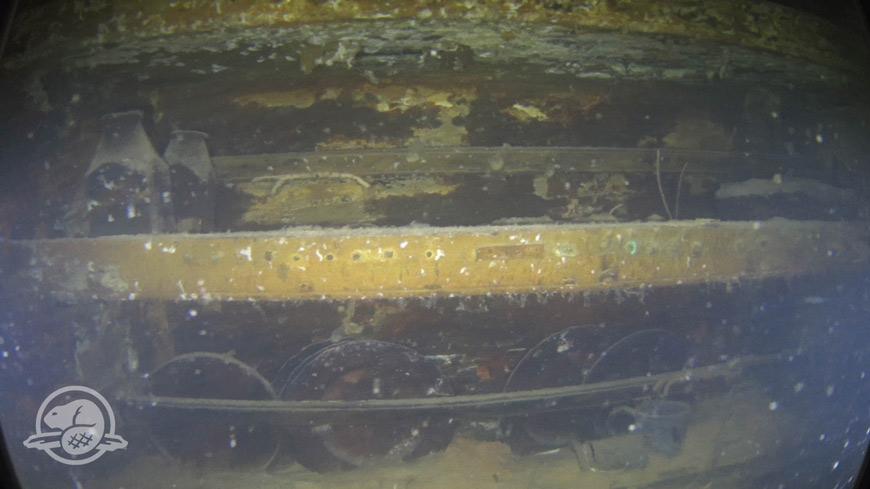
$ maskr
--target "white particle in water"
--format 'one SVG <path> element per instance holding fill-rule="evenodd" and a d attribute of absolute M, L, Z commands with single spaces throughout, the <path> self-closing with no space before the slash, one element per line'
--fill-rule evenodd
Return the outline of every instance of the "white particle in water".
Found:
<path fill-rule="evenodd" d="M 806 385 L 802 382 L 799 382 L 794 385 L 794 392 L 797 393 L 801 392 L 805 386 Z"/>
<path fill-rule="evenodd" d="M 239 250 L 239 255 L 245 256 L 249 262 L 252 261 L 252 250 L 250 244 L 248 247 L 243 249 Z"/>
<path fill-rule="evenodd" d="M 774 401 L 769 403 L 769 410 L 773 411 L 777 409 L 778 409 L 778 402 Z"/>
<path fill-rule="evenodd" d="M 191 309 L 188 311 L 188 315 L 191 317 L 195 317 L 198 315 L 198 311 L 195 309 Z"/>

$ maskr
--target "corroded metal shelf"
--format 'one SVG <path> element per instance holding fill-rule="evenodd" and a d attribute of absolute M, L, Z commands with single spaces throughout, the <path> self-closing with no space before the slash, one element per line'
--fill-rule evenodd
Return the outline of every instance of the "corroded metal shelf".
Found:
<path fill-rule="evenodd" d="M 689 284 L 720 283 L 852 269 L 870 258 L 865 227 L 844 223 L 776 220 L 761 222 L 679 221 L 648 223 L 572 225 L 485 226 L 465 228 L 404 227 L 371 229 L 289 230 L 280 232 L 197 235 L 151 235 L 10 242 L 1 244 L 3 279 L 8 287 L 50 295 L 62 300 L 182 300 L 205 301 L 348 299 L 529 293 L 552 293 Z"/>

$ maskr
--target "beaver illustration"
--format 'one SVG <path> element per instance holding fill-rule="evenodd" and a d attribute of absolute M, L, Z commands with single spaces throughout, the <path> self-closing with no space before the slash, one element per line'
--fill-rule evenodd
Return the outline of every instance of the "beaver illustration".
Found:
<path fill-rule="evenodd" d="M 61 439 L 61 448 L 70 455 L 81 455 L 94 449 L 102 440 L 105 430 L 105 421 L 102 413 L 95 403 L 86 399 L 78 399 L 54 408 L 44 416 L 43 420 L 45 424 L 54 429 L 62 430 Z"/>

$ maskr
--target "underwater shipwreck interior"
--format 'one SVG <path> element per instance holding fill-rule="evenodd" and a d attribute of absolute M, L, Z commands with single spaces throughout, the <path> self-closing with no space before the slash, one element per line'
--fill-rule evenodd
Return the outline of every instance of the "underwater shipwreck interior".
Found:
<path fill-rule="evenodd" d="M 870 166 L 870 38 L 852 2 L 636 0 L 425 1 L 299 0 L 16 1 L 0 52 L 0 352 L 0 425 L 16 480 L 24 488 L 533 488 L 846 488 L 855 484 L 870 438 L 870 234 L 868 205 Z"/>

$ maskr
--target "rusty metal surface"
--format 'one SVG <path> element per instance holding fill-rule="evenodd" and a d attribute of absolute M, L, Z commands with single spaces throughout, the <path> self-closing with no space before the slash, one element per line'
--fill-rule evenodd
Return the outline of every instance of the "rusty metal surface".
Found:
<path fill-rule="evenodd" d="M 870 256 L 863 229 L 848 224 L 773 220 L 764 222 L 677 221 L 653 223 L 547 226 L 489 226 L 469 228 L 400 228 L 369 230 L 321 230 L 211 235 L 161 235 L 7 242 L 3 246 L 5 286 L 52 295 L 62 300 L 195 300 L 199 301 L 329 299 L 565 292 L 737 281 L 852 269 Z"/>

